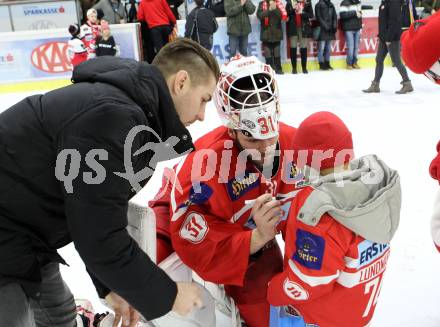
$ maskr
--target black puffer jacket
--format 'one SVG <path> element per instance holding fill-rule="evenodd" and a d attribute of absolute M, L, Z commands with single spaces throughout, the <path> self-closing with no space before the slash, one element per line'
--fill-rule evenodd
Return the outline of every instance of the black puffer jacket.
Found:
<path fill-rule="evenodd" d="M 378 35 L 379 39 L 385 42 L 399 41 L 400 40 L 402 24 L 402 11 L 401 0 L 382 0 L 382 1 L 379 7 L 379 33 Z"/>
<path fill-rule="evenodd" d="M 356 31 L 362 29 L 362 18 L 357 16 L 357 12 L 361 12 L 361 4 L 359 0 L 343 0 L 340 5 L 340 17 L 342 24 L 342 29 L 345 31 Z"/>
<path fill-rule="evenodd" d="M 313 17 L 313 9 L 310 1 L 306 0 L 305 2 L 303 11 L 301 15 L 301 26 L 302 36 L 305 38 L 312 38 L 312 26 L 310 21 Z M 292 1 L 288 0 L 286 4 L 286 9 L 288 16 L 288 20 L 286 25 L 287 35 L 288 37 L 297 35 L 296 16 L 296 10 L 292 5 Z"/>
<path fill-rule="evenodd" d="M 330 0 L 320 0 L 315 7 L 315 15 L 320 27 L 320 32 L 318 40 L 321 41 L 326 41 L 335 40 L 335 34 L 337 30 L 337 16 L 335 8 L 333 4 Z"/>
<path fill-rule="evenodd" d="M 130 182 L 114 173 L 127 171 L 124 162 L 124 143 L 130 130 L 137 125 L 150 126 L 164 141 L 174 135 L 181 140 L 174 149 L 179 153 L 192 149 L 193 145 L 188 131 L 179 120 L 164 78 L 156 67 L 130 60 L 111 57 L 103 57 L 88 61 L 78 66 L 73 73 L 75 84 L 41 95 L 30 96 L 0 114 L 0 282 L 16 281 L 22 284 L 27 294 L 32 297 L 38 297 L 39 283 L 41 279 L 40 267 L 51 261 L 64 262 L 55 251 L 73 241 L 76 248 L 94 279 L 99 294 L 104 297 L 108 292 L 107 287 L 123 297 L 148 319 L 163 315 L 171 309 L 177 291 L 176 284 L 143 253 L 126 231 L 128 199 L 134 195 Z M 136 173 L 149 164 L 153 154 L 147 151 L 133 157 L 134 152 L 148 142 L 157 142 L 157 137 L 144 131 L 135 135 L 130 152 L 126 153 Z M 60 176 L 69 174 L 76 177 L 71 184 L 73 193 L 60 180 Z M 65 166 L 59 155 L 64 150 L 74 154 Z M 92 153 L 93 149 L 100 149 L 106 153 L 102 157 Z"/>

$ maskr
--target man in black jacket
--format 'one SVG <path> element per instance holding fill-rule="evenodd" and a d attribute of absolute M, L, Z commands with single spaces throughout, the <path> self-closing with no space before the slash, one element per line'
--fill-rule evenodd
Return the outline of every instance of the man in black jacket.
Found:
<path fill-rule="evenodd" d="M 139 313 L 149 320 L 163 315 L 172 310 L 185 315 L 195 306 L 201 305 L 199 290 L 196 285 L 188 283 L 175 283 L 143 253 L 126 231 L 128 201 L 148 180 L 154 170 L 157 157 L 180 155 L 193 150 L 193 144 L 186 126 L 197 120 L 203 120 L 206 103 L 210 101 L 219 75 L 218 64 L 209 52 L 191 40 L 180 39 L 163 48 L 151 65 L 127 59 L 105 57 L 85 62 L 74 70 L 72 80 L 74 84 L 42 95 L 30 96 L 0 114 L 0 326 L 16 327 L 33 326 L 75 326 L 75 306 L 71 293 L 62 280 L 58 265 L 65 262 L 56 251 L 72 241 L 85 264 L 99 295 L 112 305 L 118 318 L 123 318 L 123 326 L 135 326 Z M 142 150 L 147 146 L 155 143 L 156 152 Z"/>
<path fill-rule="evenodd" d="M 345 33 L 345 37 L 347 45 L 347 69 L 359 69 L 360 67 L 357 62 L 358 60 L 358 53 L 360 37 L 362 25 L 362 17 L 361 4 L 359 0 L 343 0 L 340 5 L 340 16 L 342 23 L 342 28 Z"/>
<path fill-rule="evenodd" d="M 385 58 L 389 51 L 392 60 L 402 78 L 402 88 L 394 93 L 405 94 L 413 91 L 413 88 L 408 76 L 407 71 L 401 60 L 400 53 L 400 38 L 402 30 L 402 5 L 401 0 L 382 0 L 379 10 L 379 35 L 378 33 L 379 43 L 376 58 L 375 76 L 370 87 L 362 91 L 366 93 L 379 93 L 380 91 L 379 83 L 383 74 Z"/>

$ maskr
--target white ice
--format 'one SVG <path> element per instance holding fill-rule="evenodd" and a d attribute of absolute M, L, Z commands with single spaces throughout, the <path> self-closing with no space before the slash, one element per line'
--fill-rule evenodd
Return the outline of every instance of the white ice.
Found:
<path fill-rule="evenodd" d="M 356 156 L 375 153 L 400 173 L 403 192 L 403 199 L 400 225 L 396 235 L 391 244 L 391 254 L 372 325 L 376 327 L 411 327 L 415 326 L 432 327 L 440 327 L 440 288 L 439 284 L 440 255 L 433 246 L 430 234 L 430 218 L 435 194 L 439 188 L 438 184 L 428 176 L 428 166 L 435 153 L 435 146 L 440 137 L 440 87 L 431 83 L 423 76 L 410 74 L 416 92 L 404 95 L 395 95 L 394 91 L 400 87 L 400 78 L 396 69 L 386 67 L 381 84 L 381 94 L 362 94 L 361 89 L 369 86 L 374 74 L 373 69 L 364 69 L 357 71 L 338 70 L 331 72 L 311 72 L 307 75 L 286 75 L 277 77 L 281 95 L 282 120 L 296 127 L 303 119 L 315 111 L 326 110 L 334 112 L 341 117 L 352 131 Z M 63 275 L 76 298 L 89 298 L 98 312 L 106 310 L 100 303 L 82 263 L 73 246 L 69 245 L 59 251 L 71 266 L 62 268 Z M 207 109 L 205 122 L 193 124 L 190 129 L 194 138 L 198 138 L 210 129 L 220 125 L 212 102 Z M 136 201 L 146 203 L 154 194 L 160 184 L 161 176 L 158 170 L 146 188 L 136 196 Z M 4 110 L 30 93 L 14 93 L 0 96 L 0 111 Z"/>

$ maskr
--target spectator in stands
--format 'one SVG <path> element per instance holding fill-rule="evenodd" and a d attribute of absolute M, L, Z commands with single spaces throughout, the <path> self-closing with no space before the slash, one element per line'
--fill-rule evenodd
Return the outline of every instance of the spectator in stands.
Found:
<path fill-rule="evenodd" d="M 227 19 L 227 33 L 229 37 L 230 56 L 235 56 L 238 52 L 244 56 L 247 56 L 248 40 L 248 35 L 251 33 L 252 29 L 249 17 L 251 15 L 255 12 L 256 8 L 251 0 L 224 0 L 224 7 Z"/>
<path fill-rule="evenodd" d="M 117 52 L 116 44 L 114 39 L 112 35 L 111 34 L 109 25 L 106 21 L 102 21 L 101 24 L 101 36 L 97 38 L 96 47 L 96 54 L 98 57 L 101 56 L 115 56 Z"/>
<path fill-rule="evenodd" d="M 86 47 L 80 35 L 80 29 L 77 23 L 72 25 L 70 25 L 68 30 L 72 37 L 68 42 L 68 56 L 73 67 L 74 67 L 87 60 L 88 55 Z"/>
<path fill-rule="evenodd" d="M 167 2 L 170 8 L 174 15 L 176 20 L 182 19 L 181 18 L 178 9 L 182 4 L 183 4 L 184 0 L 167 0 Z"/>
<path fill-rule="evenodd" d="M 331 40 L 335 40 L 335 34 L 337 30 L 337 15 L 333 3 L 329 0 L 319 0 L 315 7 L 315 12 L 316 18 L 319 24 L 319 32 L 318 43 L 319 47 L 318 52 L 318 56 L 319 66 L 320 70 L 330 70 L 334 69 L 330 65 Z"/>
<path fill-rule="evenodd" d="M 97 4 L 93 6 L 96 10 L 101 9 L 104 14 L 103 19 L 107 21 L 110 24 L 115 24 L 126 23 L 127 20 L 127 16 L 124 4 L 119 0 L 100 0 Z"/>
<path fill-rule="evenodd" d="M 440 0 L 424 0 L 422 3 L 422 7 L 423 5 L 424 9 L 422 13 L 422 18 L 425 18 L 436 13 L 440 8 Z"/>
<path fill-rule="evenodd" d="M 207 0 L 205 4 L 206 8 L 212 10 L 216 18 L 217 17 L 224 17 L 226 16 L 224 6 L 224 0 Z"/>
<path fill-rule="evenodd" d="M 403 31 L 407 30 L 414 21 L 419 19 L 419 16 L 417 12 L 415 3 L 414 1 L 406 0 L 402 0 L 402 31 Z M 412 6 L 409 5 L 412 4 Z"/>
<path fill-rule="evenodd" d="M 287 20 L 287 13 L 281 1 L 277 0 L 264 0 L 259 3 L 257 12 L 257 16 L 261 23 L 260 40 L 262 41 L 263 53 L 267 64 L 271 66 L 277 74 L 283 74 L 281 63 L 281 57 L 280 44 L 283 37 L 282 25 L 281 22 Z"/>
<path fill-rule="evenodd" d="M 358 54 L 360 37 L 361 33 L 362 23 L 362 16 L 361 5 L 360 0 L 343 0 L 340 5 L 340 17 L 342 24 L 342 28 L 345 33 L 345 37 L 347 45 L 347 55 L 346 59 L 347 65 L 347 69 L 359 69 L 360 67 L 358 64 Z"/>
<path fill-rule="evenodd" d="M 88 59 L 95 58 L 96 56 L 96 40 L 100 35 L 101 31 L 101 27 L 98 23 L 98 19 L 97 10 L 92 8 L 87 11 L 87 22 L 81 26 L 81 37 L 87 49 L 88 55 Z"/>
<path fill-rule="evenodd" d="M 376 58 L 376 64 L 375 75 L 370 87 L 364 90 L 365 93 L 379 93 L 380 91 L 379 83 L 383 74 L 385 57 L 389 53 L 393 62 L 402 78 L 402 86 L 400 90 L 396 91 L 397 94 L 404 94 L 414 91 L 406 69 L 401 60 L 400 53 L 401 53 L 400 38 L 402 30 L 402 12 L 401 7 L 402 5 L 400 0 L 382 0 L 379 10 L 379 35 L 378 33 L 379 43 Z"/>
<path fill-rule="evenodd" d="M 138 9 L 138 20 L 146 22 L 150 31 L 151 40 L 156 55 L 164 45 L 168 43 L 169 36 L 176 24 L 176 19 L 166 0 L 142 0 Z"/>
<path fill-rule="evenodd" d="M 185 37 L 190 38 L 197 42 L 207 49 L 211 51 L 213 44 L 213 34 L 218 30 L 218 24 L 213 12 L 207 8 L 203 7 L 204 0 L 195 0 L 196 6 L 190 13 L 187 18 L 185 28 Z"/>
<path fill-rule="evenodd" d="M 137 9 L 136 0 L 129 0 L 129 2 L 125 4 L 125 9 L 127 13 L 127 22 L 129 23 L 133 23 L 137 21 Z M 128 10 L 127 8 L 128 6 Z"/>
<path fill-rule="evenodd" d="M 300 49 L 302 72 L 306 74 L 308 73 L 307 68 L 307 46 L 309 43 L 312 36 L 312 31 L 311 20 L 313 17 L 313 9 L 310 0 L 288 0 L 286 6 L 288 18 L 286 31 L 290 42 L 290 55 L 292 67 L 292 74 L 297 74 L 297 47 L 299 44 Z"/>

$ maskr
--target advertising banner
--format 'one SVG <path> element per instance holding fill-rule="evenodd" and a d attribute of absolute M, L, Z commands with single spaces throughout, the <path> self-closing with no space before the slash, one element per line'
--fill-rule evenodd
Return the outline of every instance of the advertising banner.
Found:
<path fill-rule="evenodd" d="M 71 67 L 67 52 L 67 43 L 70 38 L 67 29 L 58 29 L 56 30 L 0 33 L 0 83 L 7 83 L 19 81 L 23 81 L 47 79 L 70 79 L 72 67 Z M 120 51 L 120 56 L 124 58 L 140 59 L 140 55 L 138 39 L 138 24 L 126 24 L 122 25 L 111 25 L 113 35 Z"/>
<path fill-rule="evenodd" d="M 10 5 L 12 23 L 15 31 L 52 29 L 59 28 L 64 28 L 74 23 L 78 23 L 77 9 L 75 1 L 58 1 L 56 2 L 41 2 L 18 4 Z"/>

